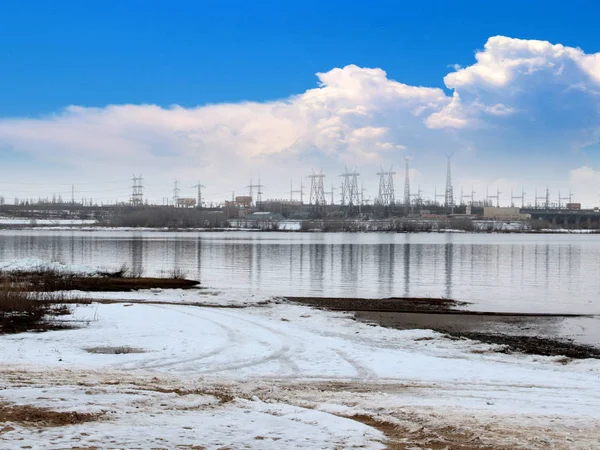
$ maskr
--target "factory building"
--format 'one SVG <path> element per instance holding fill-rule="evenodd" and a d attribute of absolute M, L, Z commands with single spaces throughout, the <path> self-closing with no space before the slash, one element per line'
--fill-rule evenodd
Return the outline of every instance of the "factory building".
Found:
<path fill-rule="evenodd" d="M 531 220 L 531 214 L 524 214 L 520 212 L 520 208 L 516 207 L 493 207 L 487 206 L 483 208 L 483 219 L 504 220 Z"/>

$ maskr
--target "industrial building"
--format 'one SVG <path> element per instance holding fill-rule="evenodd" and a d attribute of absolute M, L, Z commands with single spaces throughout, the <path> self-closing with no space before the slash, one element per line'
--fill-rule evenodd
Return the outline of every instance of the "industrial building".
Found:
<path fill-rule="evenodd" d="M 502 220 L 511 221 L 530 220 L 532 215 L 528 214 L 522 213 L 519 207 L 497 207 L 487 206 L 483 208 L 483 219 Z"/>

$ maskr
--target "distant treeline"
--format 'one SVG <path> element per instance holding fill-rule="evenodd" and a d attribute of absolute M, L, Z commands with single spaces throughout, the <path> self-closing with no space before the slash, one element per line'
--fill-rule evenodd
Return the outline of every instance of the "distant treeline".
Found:
<path fill-rule="evenodd" d="M 414 219 L 395 219 L 372 221 L 366 221 L 347 219 L 327 219 L 320 221 L 304 221 L 301 225 L 301 231 L 319 230 L 325 232 L 435 232 L 449 230 L 455 230 L 467 232 L 522 232 L 537 231 L 552 228 L 551 224 L 546 221 L 528 221 L 508 223 L 501 221 L 490 221 L 482 220 L 476 221 L 466 218 L 450 218 L 448 219 L 434 219 L 430 220 Z"/>
<path fill-rule="evenodd" d="M 147 208 L 120 212 L 117 212 L 101 221 L 100 225 L 116 227 L 138 227 L 161 228 L 208 228 L 223 227 L 228 226 L 224 212 L 193 209 L 165 208 Z"/>
<path fill-rule="evenodd" d="M 344 219 L 326 219 L 320 223 L 310 222 L 303 222 L 302 229 L 307 230 L 320 227 L 323 232 L 366 232 L 370 231 L 393 232 L 430 232 L 448 229 L 468 231 L 475 231 L 472 221 L 467 219 L 458 219 L 427 221 L 423 220 L 417 220 L 395 219 L 376 221 L 360 221 Z"/>

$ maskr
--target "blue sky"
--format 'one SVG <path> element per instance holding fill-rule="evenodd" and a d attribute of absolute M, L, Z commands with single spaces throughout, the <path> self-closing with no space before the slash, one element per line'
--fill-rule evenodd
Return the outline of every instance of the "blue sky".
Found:
<path fill-rule="evenodd" d="M 573 188 L 590 203 L 598 203 L 598 192 L 591 192 L 598 179 L 598 105 L 592 55 L 600 51 L 597 22 L 600 6 L 591 1 L 417 2 L 377 1 L 172 1 L 4 1 L 0 5 L 0 150 L 5 163 L 3 178 L 13 180 L 19 171 L 45 177 L 50 185 L 83 178 L 102 184 L 106 166 L 117 161 L 117 178 L 130 178 L 132 170 L 146 174 L 147 194 L 155 199 L 170 195 L 167 188 L 176 177 L 188 185 L 200 177 L 217 200 L 227 192 L 244 189 L 239 179 L 261 176 L 275 197 L 284 197 L 290 179 L 281 175 L 283 169 L 296 179 L 314 167 L 330 171 L 330 183 L 345 165 L 363 167 L 364 182 L 374 197 L 377 178 L 372 174 L 380 164 L 401 166 L 404 154 L 413 154 L 414 180 L 430 191 L 444 183 L 444 152 L 454 152 L 457 184 L 487 186 L 543 188 L 550 183 L 555 190 Z M 475 52 L 483 50 L 498 61 L 514 58 L 519 68 L 499 85 L 489 73 L 497 68 L 496 62 L 448 81 L 449 73 L 475 65 Z M 396 84 L 440 90 L 414 93 L 426 103 L 399 94 L 395 104 L 385 92 Z M 552 48 L 519 45 L 537 40 L 581 50 L 585 58 Z M 320 111 L 308 118 L 304 110 L 313 107 L 317 93 Z M 320 86 L 328 89 L 311 93 L 320 85 L 316 73 L 331 74 Z M 549 62 L 528 72 L 533 57 Z M 224 169 L 230 170 L 235 181 L 223 182 Z M 11 197 L 18 189 L 14 186 L 0 185 Z M 369 112 L 358 111 L 349 119 L 348 110 L 364 106 Z M 489 41 L 493 36 L 504 36 L 516 41 Z M 361 69 L 384 70 L 384 78 Z M 200 110 L 207 103 L 223 107 Z M 298 108 L 281 113 L 292 102 Z"/>
<path fill-rule="evenodd" d="M 409 84 L 444 88 L 443 78 L 451 64 L 469 65 L 473 60 L 473 54 L 490 36 L 502 35 L 527 39 L 541 39 L 583 48 L 588 54 L 600 51 L 596 20 L 600 7 L 596 2 L 539 2 L 505 1 L 498 3 L 471 1 L 437 1 L 415 2 L 381 1 L 230 1 L 226 0 L 210 1 L 19 1 L 5 0 L 0 7 L 0 58 L 4 62 L 0 75 L 2 89 L 1 116 L 33 115 L 55 111 L 68 105 L 101 106 L 108 104 L 135 103 L 194 106 L 206 103 L 277 99 L 314 87 L 314 73 L 351 64 L 385 69 L 390 78 Z"/>

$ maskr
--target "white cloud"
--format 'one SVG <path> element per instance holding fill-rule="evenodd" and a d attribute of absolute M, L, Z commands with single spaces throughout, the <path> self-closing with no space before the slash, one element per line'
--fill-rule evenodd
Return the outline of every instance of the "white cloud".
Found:
<path fill-rule="evenodd" d="M 35 119 L 0 119 L 0 143 L 43 163 L 61 164 L 79 173 L 94 173 L 98 179 L 108 168 L 128 174 L 132 171 L 171 178 L 217 177 L 219 173 L 238 180 L 249 178 L 252 173 L 280 173 L 283 168 L 292 174 L 305 173 L 313 166 L 340 167 L 344 164 L 377 164 L 405 148 L 403 137 L 409 137 L 419 127 L 424 128 L 420 115 L 437 109 L 449 101 L 440 89 L 410 86 L 388 79 L 384 70 L 363 68 L 352 65 L 318 74 L 319 87 L 279 101 L 263 103 L 251 102 L 202 106 L 194 108 L 175 106 L 164 108 L 154 105 L 111 105 L 104 108 L 90 108 L 71 106 L 56 114 Z M 391 132 L 385 124 L 396 120 L 408 126 L 405 132 Z M 219 190 L 225 190 L 230 179 L 206 181 L 219 184 Z"/>
<path fill-rule="evenodd" d="M 451 101 L 439 111 L 433 113 L 428 117 L 426 118 L 425 122 L 429 128 L 454 128 L 458 129 L 467 127 L 469 124 L 469 120 L 464 107 L 462 106 L 459 94 L 455 92 Z"/>
<path fill-rule="evenodd" d="M 569 172 L 569 185 L 573 191 L 575 201 L 583 203 L 585 205 L 591 205 L 598 206 L 600 195 L 600 170 L 596 170 L 588 166 L 581 166 L 581 167 L 574 169 Z"/>
<path fill-rule="evenodd" d="M 571 149 L 598 141 L 600 117 L 600 54 L 587 55 L 580 49 L 537 40 L 525 40 L 496 36 L 488 39 L 483 49 L 475 54 L 476 63 L 464 68 L 458 67 L 444 78 L 445 85 L 454 91 L 455 96 L 452 103 L 428 119 L 431 126 L 453 128 L 498 126 L 503 129 L 509 127 L 518 133 L 534 136 L 549 132 L 555 134 L 552 140 Z"/>

